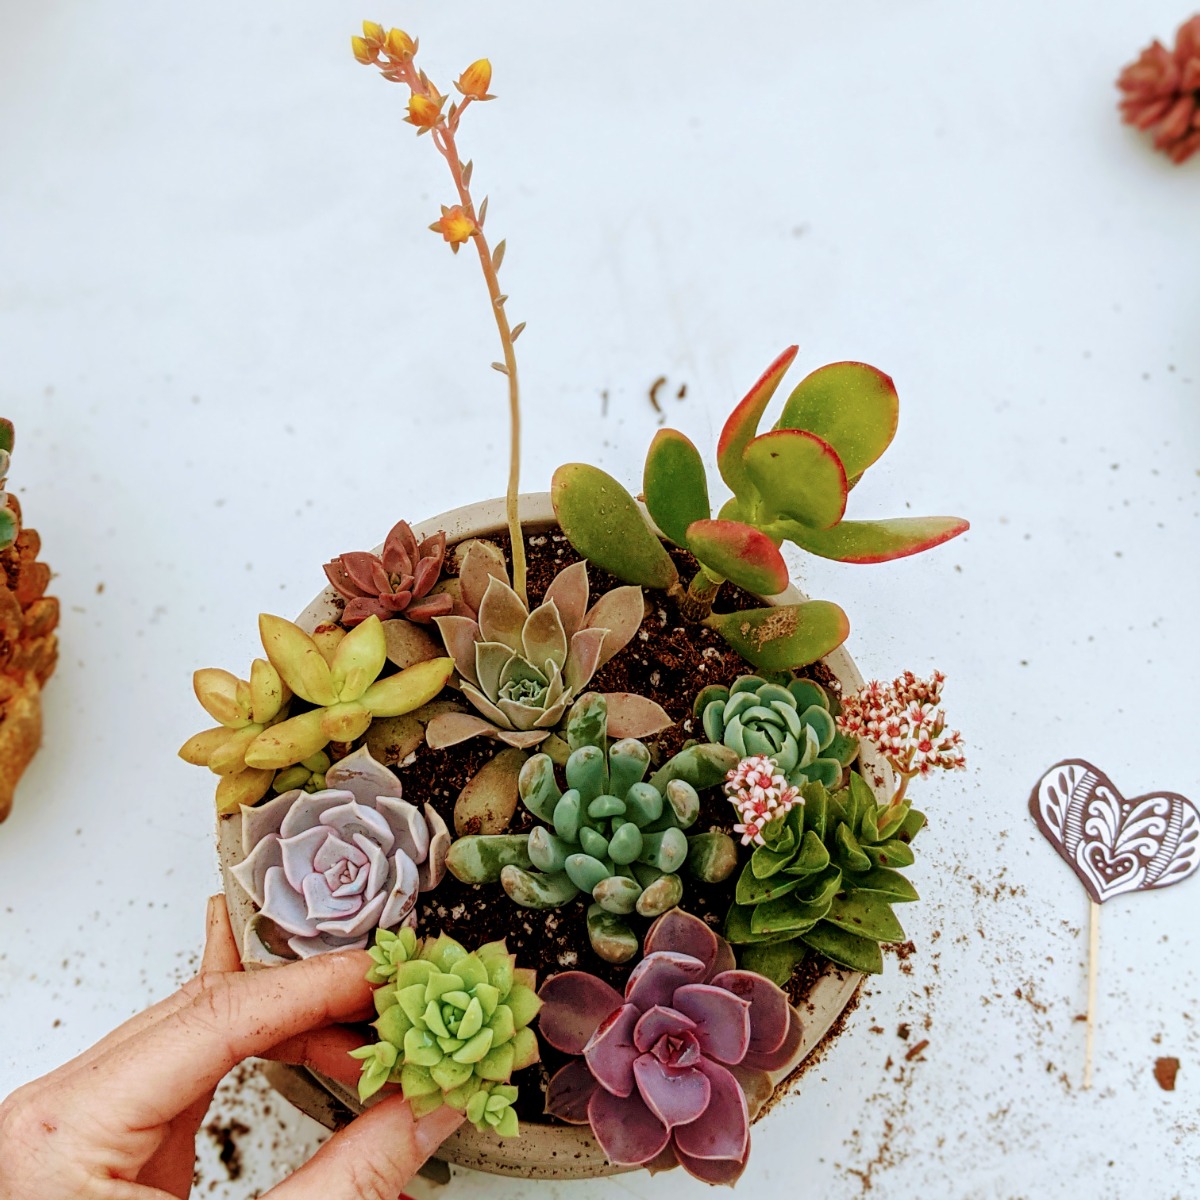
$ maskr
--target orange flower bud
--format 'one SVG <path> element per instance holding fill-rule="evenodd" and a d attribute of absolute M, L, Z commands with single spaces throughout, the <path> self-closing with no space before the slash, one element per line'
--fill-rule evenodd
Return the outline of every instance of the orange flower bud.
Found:
<path fill-rule="evenodd" d="M 445 102 L 445 97 L 438 94 L 431 84 L 428 95 L 415 91 L 411 95 L 408 106 L 408 115 L 404 120 L 418 128 L 419 132 L 424 132 L 435 127 L 441 119 L 441 110 Z"/>
<path fill-rule="evenodd" d="M 353 55 L 360 64 L 370 64 L 373 60 L 372 48 L 365 38 L 354 36 L 351 38 Z"/>
<path fill-rule="evenodd" d="M 364 40 L 373 48 L 379 48 L 384 44 L 385 38 L 385 33 L 381 25 L 377 23 L 369 21 L 363 21 L 362 25 Z"/>
<path fill-rule="evenodd" d="M 457 89 L 466 97 L 477 100 L 488 100 L 494 98 L 487 93 L 491 82 L 492 70 L 490 61 L 486 58 L 475 61 L 467 68 L 456 83 Z"/>
<path fill-rule="evenodd" d="M 478 227 L 473 219 L 458 205 L 449 207 L 442 205 L 442 217 L 429 227 L 432 231 L 440 233 L 456 254 L 459 246 L 467 241 L 478 232 Z"/>
<path fill-rule="evenodd" d="M 395 28 L 388 30 L 385 41 L 385 47 L 389 56 L 394 60 L 411 58 L 416 50 L 416 44 L 410 36 L 402 30 Z"/>

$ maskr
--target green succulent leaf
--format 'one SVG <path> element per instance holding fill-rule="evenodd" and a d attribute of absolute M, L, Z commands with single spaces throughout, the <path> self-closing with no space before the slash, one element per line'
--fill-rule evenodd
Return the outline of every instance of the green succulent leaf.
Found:
<path fill-rule="evenodd" d="M 667 552 L 647 524 L 633 497 L 616 479 L 596 467 L 579 463 L 561 466 L 554 474 L 551 493 L 553 506 L 560 525 L 573 546 L 588 561 L 630 583 L 667 590 L 678 581 L 678 573 Z"/>
<path fill-rule="evenodd" d="M 720 474 L 736 497 L 753 496 L 754 487 L 743 462 L 744 450 L 757 433 L 764 411 L 798 352 L 797 345 L 786 349 L 766 370 L 727 419 L 718 442 L 717 457 Z"/>
<path fill-rule="evenodd" d="M 859 362 L 840 362 L 818 368 L 799 383 L 788 398 L 776 428 L 808 431 L 830 445 L 841 461 L 849 478 L 857 478 L 884 453 L 894 436 L 898 424 L 899 404 L 892 378 L 873 367 Z"/>
<path fill-rule="evenodd" d="M 801 937 L 801 941 L 810 948 L 839 965 L 857 971 L 870 974 L 880 974 L 883 969 L 882 952 L 879 943 L 869 938 L 856 935 L 825 921 L 821 921 Z"/>
<path fill-rule="evenodd" d="M 905 935 L 902 927 L 892 911 L 889 900 L 875 894 L 856 890 L 853 894 L 838 895 L 834 898 L 825 917 L 827 922 L 849 932 L 881 942 L 892 943 L 903 941 Z"/>
<path fill-rule="evenodd" d="M 781 516 L 818 529 L 828 529 L 841 519 L 845 511 L 848 488 L 846 473 L 839 458 L 828 444 L 812 434 L 800 430 L 782 429 L 757 437 L 746 448 L 744 458 L 746 471 L 760 494 L 762 508 L 769 520 Z"/>
<path fill-rule="evenodd" d="M 771 596 L 783 591 L 789 583 L 788 569 L 777 546 L 767 535 L 750 525 L 732 521 L 703 519 L 695 521 L 686 528 L 686 545 L 708 571 L 756 595 Z"/>
<path fill-rule="evenodd" d="M 788 670 L 815 662 L 843 643 L 849 632 L 849 623 L 843 610 L 832 602 L 816 600 L 798 604 L 711 615 L 703 623 L 722 635 L 732 648 L 757 667 L 768 670 Z"/>
<path fill-rule="evenodd" d="M 681 433 L 672 429 L 662 429 L 655 435 L 648 452 L 644 470 L 643 487 L 646 505 L 651 517 L 662 532 L 677 545 L 686 547 L 688 526 L 697 521 L 708 519 L 711 514 L 705 469 L 700 454 L 692 442 Z"/>
<path fill-rule="evenodd" d="M 780 520 L 771 523 L 768 528 L 772 535 L 788 539 L 809 552 L 828 559 L 851 563 L 865 564 L 885 562 L 922 552 L 952 539 L 969 529 L 969 522 L 959 517 L 936 516 L 864 521 L 841 521 L 831 529 L 818 530 L 794 521 Z"/>

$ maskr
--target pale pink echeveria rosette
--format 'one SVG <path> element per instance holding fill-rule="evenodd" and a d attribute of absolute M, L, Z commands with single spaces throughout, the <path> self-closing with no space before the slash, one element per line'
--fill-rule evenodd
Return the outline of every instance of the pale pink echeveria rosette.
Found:
<path fill-rule="evenodd" d="M 414 923 L 418 893 L 435 887 L 443 876 L 451 838 L 446 824 L 428 803 L 422 811 L 402 798 L 400 782 L 392 772 L 372 758 L 365 747 L 344 758 L 326 773 L 327 789 L 310 794 L 294 789 L 259 807 L 242 806 L 243 861 L 231 872 L 259 910 L 246 926 L 243 961 L 272 964 L 290 960 L 282 945 L 300 959 L 335 950 L 365 948 L 373 931 Z"/>
<path fill-rule="evenodd" d="M 736 969 L 732 948 L 699 919 L 675 909 L 661 917 L 645 936 L 645 956 L 630 976 L 623 996 L 594 975 L 575 971 L 554 976 L 541 987 L 540 1035 L 550 1046 L 577 1057 L 553 1075 L 547 1091 L 546 1112 L 572 1124 L 589 1124 L 602 1150 L 614 1165 L 658 1169 L 681 1165 L 695 1177 L 711 1184 L 733 1184 L 745 1169 L 750 1147 L 748 1094 L 760 1101 L 771 1093 L 770 1072 L 791 1066 L 801 1043 L 801 1025 L 783 990 L 762 976 Z"/>

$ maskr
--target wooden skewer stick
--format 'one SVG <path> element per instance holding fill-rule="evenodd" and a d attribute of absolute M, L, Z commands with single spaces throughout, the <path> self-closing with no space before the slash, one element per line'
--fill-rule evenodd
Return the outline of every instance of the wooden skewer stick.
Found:
<path fill-rule="evenodd" d="M 1083 1089 L 1088 1090 L 1092 1087 L 1093 1069 L 1093 1058 L 1096 1018 L 1097 994 L 1097 982 L 1099 959 L 1099 925 L 1100 905 L 1089 898 L 1089 927 L 1088 972 L 1085 1061 L 1083 1081 Z"/>

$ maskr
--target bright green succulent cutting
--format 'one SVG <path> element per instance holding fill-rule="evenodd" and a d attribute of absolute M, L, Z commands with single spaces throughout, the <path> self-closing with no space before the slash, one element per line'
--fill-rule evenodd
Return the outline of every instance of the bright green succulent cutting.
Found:
<path fill-rule="evenodd" d="M 535 971 L 517 968 L 503 941 L 487 944 L 472 952 L 447 936 L 420 941 L 410 928 L 394 934 L 380 929 L 369 953 L 375 964 L 366 977 L 374 985 L 379 1043 L 351 1052 L 363 1062 L 358 1094 L 365 1101 L 389 1082 L 398 1083 L 418 1119 L 446 1104 L 463 1113 L 482 1132 L 492 1130 L 502 1137 L 514 1137 L 520 1132 L 513 1104 L 519 1092 L 509 1084 L 512 1074 L 533 1064 L 540 1057 L 535 1033 L 530 1026 L 539 1009 Z"/>
<path fill-rule="evenodd" d="M 802 801 L 762 830 L 763 841 L 743 868 L 724 932 L 729 941 L 746 949 L 741 953 L 742 965 L 776 980 L 785 979 L 806 947 L 843 966 L 872 974 L 883 971 L 880 945 L 901 942 L 906 936 L 892 909 L 893 904 L 918 900 L 917 892 L 899 870 L 915 861 L 910 842 L 924 824 L 924 816 L 905 803 L 880 806 L 869 786 L 857 773 L 851 773 L 849 787 L 831 793 L 819 782 L 802 787 Z"/>
<path fill-rule="evenodd" d="M 679 873 L 694 846 L 701 850 L 690 871 L 706 882 L 715 882 L 729 874 L 737 856 L 727 835 L 709 832 L 690 839 L 685 832 L 698 820 L 701 789 L 718 784 L 738 759 L 726 746 L 699 744 L 680 752 L 646 781 L 651 755 L 646 745 L 630 737 L 608 744 L 605 697 L 590 692 L 574 704 L 566 728 L 571 753 L 565 766 L 566 790 L 559 788 L 552 759 L 544 753 L 533 756 L 521 768 L 518 787 L 524 806 L 543 823 L 527 834 L 473 836 L 460 839 L 452 846 L 447 867 L 461 881 L 479 884 L 500 882 L 514 903 L 537 910 L 558 907 L 585 893 L 593 899 L 586 922 L 594 951 L 610 962 L 625 962 L 637 953 L 639 941 L 626 919 L 632 914 L 652 918 L 680 904 L 685 889 Z M 714 838 L 723 838 L 729 846 L 714 845 Z"/>
<path fill-rule="evenodd" d="M 804 678 L 778 684 L 750 674 L 738 678 L 730 687 L 710 685 L 700 692 L 693 705 L 693 715 L 701 720 L 707 740 L 727 746 L 741 759 L 761 755 L 769 756 L 793 787 L 817 780 L 832 790 L 840 784 L 844 769 L 853 762 L 858 752 L 858 740 L 838 732 L 831 697 L 818 683 Z"/>

